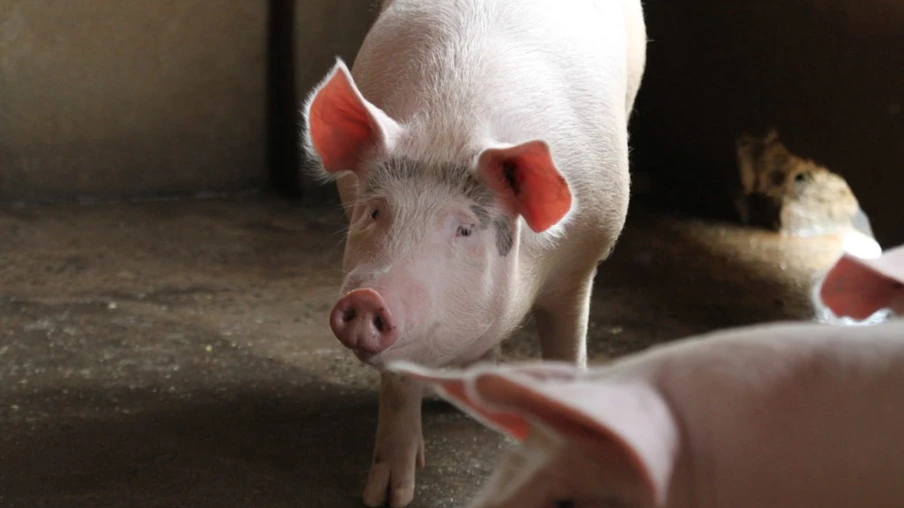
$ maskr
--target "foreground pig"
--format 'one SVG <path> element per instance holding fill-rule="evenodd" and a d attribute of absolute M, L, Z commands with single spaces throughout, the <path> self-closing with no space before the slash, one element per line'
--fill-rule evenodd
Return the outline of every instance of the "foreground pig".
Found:
<path fill-rule="evenodd" d="M 723 331 L 654 348 L 587 372 L 561 363 L 473 368 L 463 372 L 442 373 L 407 364 L 390 365 L 400 372 L 431 381 L 450 400 L 479 419 L 523 442 L 507 455 L 471 508 L 633 507 L 638 508 L 832 508 L 904 506 L 904 321 L 894 321 L 874 326 L 839 327 L 809 323 L 781 323 Z"/>
<path fill-rule="evenodd" d="M 521 446 L 506 454 L 490 481 L 470 508 L 634 507 L 681 508 L 839 508 L 857 506 L 904 506 L 904 350 L 904 320 L 874 326 L 834 327 L 809 323 L 781 323 L 722 331 L 650 349 L 588 372 L 560 363 L 484 367 L 445 373 L 397 361 L 390 369 L 431 383 L 448 399 L 487 424 L 521 441 Z M 899 308 L 904 300 L 904 245 L 871 260 L 842 256 L 821 284 L 819 293 L 834 313 L 862 319 L 890 306 Z"/>
<path fill-rule="evenodd" d="M 639 0 L 387 0 L 360 50 L 351 73 L 340 60 L 310 95 L 305 106 L 306 144 L 310 154 L 320 161 L 324 177 L 335 178 L 350 222 L 343 264 L 347 276 L 329 322 L 337 338 L 363 361 L 380 368 L 389 360 L 405 359 L 433 366 L 471 363 L 487 354 L 532 312 L 537 322 L 543 357 L 584 365 L 589 300 L 597 264 L 611 251 L 624 224 L 629 196 L 627 123 L 645 66 L 645 29 Z M 383 374 L 373 463 L 363 497 L 367 505 L 406 506 L 413 497 L 415 463 L 423 463 L 420 411 L 423 384 L 394 375 Z"/>

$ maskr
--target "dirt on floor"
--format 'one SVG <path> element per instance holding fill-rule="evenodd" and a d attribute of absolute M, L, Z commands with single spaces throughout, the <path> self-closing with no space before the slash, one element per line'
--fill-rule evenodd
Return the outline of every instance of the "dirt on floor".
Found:
<path fill-rule="evenodd" d="M 327 320 L 341 277 L 343 215 L 336 207 L 291 204 L 260 196 L 247 198 L 84 206 L 0 207 L 0 507 L 256 507 L 357 507 L 369 464 L 377 410 L 376 372 L 362 365 L 331 336 Z M 612 257 L 601 266 L 593 301 L 589 345 L 593 363 L 682 336 L 747 323 L 815 317 L 809 293 L 815 281 L 840 255 L 840 237 L 801 239 L 737 227 L 634 212 Z M 429 399 L 423 412 L 428 466 L 419 472 L 415 507 L 462 507 L 488 476 L 505 441 L 445 404 Z M 502 347 L 505 361 L 537 355 L 530 322 Z"/>

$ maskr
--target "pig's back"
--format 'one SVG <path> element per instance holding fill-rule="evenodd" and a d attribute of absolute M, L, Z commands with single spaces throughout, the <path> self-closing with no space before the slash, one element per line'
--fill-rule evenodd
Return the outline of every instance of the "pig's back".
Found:
<path fill-rule="evenodd" d="M 532 139 L 546 139 L 565 171 L 588 157 L 612 156 L 606 150 L 606 138 L 625 136 L 620 131 L 624 123 L 628 76 L 625 17 L 621 1 L 553 0 L 394 0 L 388 4 L 366 39 L 356 59 L 353 72 L 363 94 L 392 117 L 414 128 L 407 147 L 414 158 L 464 158 L 486 141 L 517 143 Z"/>
<path fill-rule="evenodd" d="M 681 464 L 690 470 L 694 507 L 802 507 L 903 506 L 904 498 L 904 322 L 871 327 L 846 328 L 797 324 L 774 325 L 724 333 L 734 338 L 719 344 L 697 344 L 687 349 L 683 361 L 667 360 L 660 367 L 660 385 L 681 421 L 685 436 Z"/>

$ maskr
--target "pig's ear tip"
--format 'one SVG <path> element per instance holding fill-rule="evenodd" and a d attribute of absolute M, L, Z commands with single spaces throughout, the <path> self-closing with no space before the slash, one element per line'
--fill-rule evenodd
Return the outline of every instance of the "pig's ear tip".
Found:
<path fill-rule="evenodd" d="M 347 77 L 351 75 L 348 65 L 345 61 L 341 56 L 336 56 L 332 70 L 331 75 L 341 74 Z"/>

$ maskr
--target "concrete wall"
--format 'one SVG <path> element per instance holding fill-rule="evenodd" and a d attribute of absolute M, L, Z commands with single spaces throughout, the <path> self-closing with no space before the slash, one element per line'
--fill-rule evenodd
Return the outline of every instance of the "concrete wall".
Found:
<path fill-rule="evenodd" d="M 325 74 L 337 54 L 350 62 L 377 12 L 375 0 L 0 0 L 0 201 L 69 199 L 80 196 L 103 198 L 133 195 L 193 192 L 202 189 L 239 189 L 267 184 L 268 105 L 279 104 L 294 116 L 299 105 L 268 101 L 268 11 L 275 3 L 294 4 L 294 9 L 278 8 L 277 13 L 291 12 L 295 43 L 283 65 L 296 67 L 294 80 L 297 102 Z M 298 121 L 285 115 L 270 125 L 283 129 Z M 330 194 L 330 189 L 311 187 L 312 194 Z"/>
<path fill-rule="evenodd" d="M 225 0 L 0 0 L 0 200 L 71 198 L 82 194 L 96 197 L 248 187 L 265 182 L 264 147 L 264 93 L 267 5 L 265 1 Z"/>
<path fill-rule="evenodd" d="M 294 67 L 294 96 L 283 101 L 282 130 L 297 120 L 297 107 L 313 84 L 325 74 L 338 54 L 350 63 L 376 12 L 377 0 L 0 0 L 0 200 L 70 198 L 79 194 L 98 197 L 262 186 L 268 181 L 268 98 L 268 7 L 295 3 L 290 15 L 295 41 L 284 65 Z M 703 203 L 711 208 L 728 207 L 728 192 L 737 180 L 732 141 L 741 131 L 777 126 L 791 150 L 824 163 L 848 179 L 872 219 L 878 236 L 886 243 L 904 241 L 904 222 L 898 220 L 904 173 L 904 2 L 889 0 L 645 0 L 650 35 L 649 66 L 633 123 L 636 167 L 676 191 L 685 203 Z M 334 190 L 303 181 L 309 196 L 331 195 Z"/>

